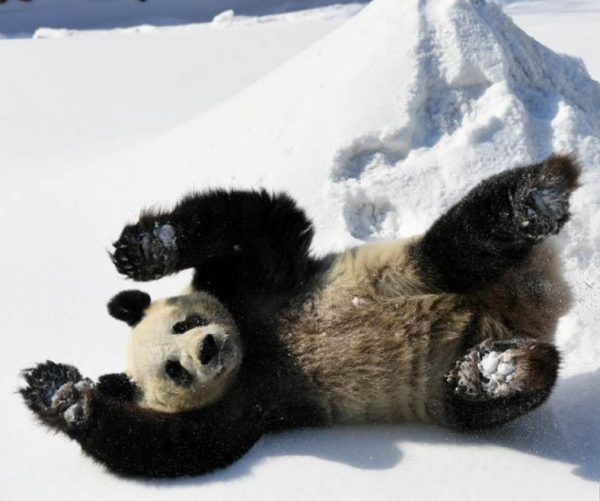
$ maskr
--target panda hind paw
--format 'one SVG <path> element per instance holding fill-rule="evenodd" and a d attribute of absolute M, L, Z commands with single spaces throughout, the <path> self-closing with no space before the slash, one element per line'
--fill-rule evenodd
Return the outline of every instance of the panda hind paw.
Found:
<path fill-rule="evenodd" d="M 443 382 L 445 398 L 444 403 L 446 424 L 452 428 L 463 431 L 489 428 L 503 424 L 524 414 L 537 407 L 547 399 L 555 383 L 560 360 L 558 352 L 553 345 L 527 338 L 516 338 L 507 340 L 487 340 L 469 350 L 446 375 Z"/>
<path fill-rule="evenodd" d="M 118 272 L 136 281 L 148 281 L 158 279 L 176 270 L 178 257 L 178 246 L 176 229 L 171 224 L 154 222 L 149 222 L 126 226 L 118 240 L 113 244 L 114 250 L 111 254 L 111 258 Z"/>
<path fill-rule="evenodd" d="M 570 195 L 578 187 L 579 167 L 571 157 L 551 157 L 536 171 L 532 173 L 517 191 L 516 198 L 517 209 L 516 214 L 517 224 L 524 237 L 534 240 L 542 240 L 552 234 L 557 234 L 570 217 Z"/>

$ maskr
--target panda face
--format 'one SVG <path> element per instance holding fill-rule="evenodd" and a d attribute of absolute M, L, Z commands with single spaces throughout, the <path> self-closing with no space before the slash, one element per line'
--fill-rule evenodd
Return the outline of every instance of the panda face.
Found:
<path fill-rule="evenodd" d="M 231 317 L 223 305 L 216 298 L 205 293 L 196 292 L 187 295 L 156 301 L 147 308 L 141 320 L 133 328 L 128 346 L 128 365 L 127 372 L 140 390 L 140 405 L 164 412 L 178 412 L 201 408 L 219 399 L 234 379 L 241 364 L 242 348 L 239 333 Z"/>

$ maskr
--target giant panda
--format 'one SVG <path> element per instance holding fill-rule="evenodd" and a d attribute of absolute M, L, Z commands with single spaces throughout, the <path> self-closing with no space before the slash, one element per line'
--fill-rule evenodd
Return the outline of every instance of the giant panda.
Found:
<path fill-rule="evenodd" d="M 169 212 L 144 212 L 137 223 L 125 227 L 111 254 L 117 271 L 136 281 L 154 280 L 192 267 L 195 271 L 191 285 L 183 294 L 153 302 L 147 293 L 135 289 L 119 293 L 108 303 L 109 314 L 131 326 L 126 372 L 101 376 L 97 383 L 82 377 L 75 367 L 48 361 L 23 372 L 26 384 L 20 391 L 30 409 L 48 426 L 64 433 L 79 443 L 83 451 L 119 475 L 165 477 L 201 474 L 226 466 L 243 456 L 265 433 L 300 427 L 420 421 L 465 431 L 495 427 L 523 415 L 546 401 L 556 380 L 561 357 L 552 341 L 558 320 L 569 308 L 570 298 L 549 236 L 558 233 L 569 218 L 569 197 L 578 185 L 580 169 L 574 157 L 554 155 L 542 162 L 506 171 L 481 182 L 419 237 L 366 244 L 320 258 L 311 254 L 312 222 L 288 195 L 263 191 L 216 190 L 187 195 Z"/>

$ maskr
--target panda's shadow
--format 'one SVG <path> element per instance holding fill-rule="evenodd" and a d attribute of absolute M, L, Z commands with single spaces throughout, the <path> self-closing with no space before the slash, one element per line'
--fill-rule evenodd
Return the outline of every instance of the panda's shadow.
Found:
<path fill-rule="evenodd" d="M 254 448 L 240 460 L 228 468 L 203 476 L 172 480 L 149 481 L 152 485 L 173 486 L 195 484 L 200 485 L 215 482 L 226 482 L 248 475 L 261 463 L 271 460 L 276 457 L 315 457 L 324 460 L 344 464 L 358 469 L 369 470 L 378 470 L 391 469 L 402 460 L 402 453 L 397 444 L 401 437 L 400 430 L 394 427 L 339 427 L 330 429 L 305 429 L 264 436 Z"/>
<path fill-rule="evenodd" d="M 575 467 L 573 473 L 587 480 L 600 482 L 600 388 L 600 368 L 599 370 L 562 380 L 558 384 L 550 404 L 516 422 L 495 431 L 479 434 L 458 434 L 438 427 L 410 425 L 404 426 L 342 427 L 327 429 L 309 429 L 266 436 L 242 459 L 227 469 L 205 476 L 173 481 L 161 481 L 160 485 L 200 484 L 232 480 L 248 474 L 261 463 L 278 456 L 282 457 L 307 456 L 338 463 L 362 470 L 381 470 L 392 469 L 403 460 L 402 444 L 415 443 L 442 444 L 446 447 L 470 447 L 483 445 L 507 448 L 544 458 L 571 464 Z"/>
<path fill-rule="evenodd" d="M 552 396 L 550 404 L 512 424 L 481 437 L 480 441 L 491 444 L 511 448 L 545 458 L 572 464 L 574 468 L 573 473 L 581 478 L 600 483 L 600 369 L 597 370 L 560 380 Z"/>

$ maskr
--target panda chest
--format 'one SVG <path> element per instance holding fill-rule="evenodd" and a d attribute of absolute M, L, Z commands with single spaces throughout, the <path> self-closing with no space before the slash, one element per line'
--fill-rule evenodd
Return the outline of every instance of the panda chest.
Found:
<path fill-rule="evenodd" d="M 318 301 L 307 303 L 299 314 L 284 326 L 282 334 L 286 348 L 329 410 L 336 423 L 393 422 L 408 420 L 427 420 L 425 402 L 427 398 L 431 344 L 440 324 L 440 312 L 432 311 L 427 298 L 403 297 L 361 301 L 349 296 L 344 300 L 324 305 Z M 445 328 L 452 327 L 443 322 Z"/>

